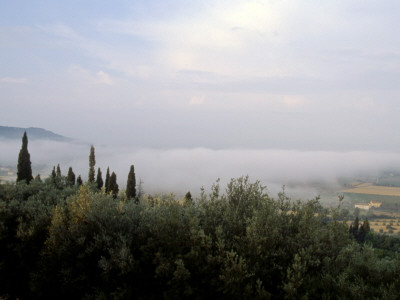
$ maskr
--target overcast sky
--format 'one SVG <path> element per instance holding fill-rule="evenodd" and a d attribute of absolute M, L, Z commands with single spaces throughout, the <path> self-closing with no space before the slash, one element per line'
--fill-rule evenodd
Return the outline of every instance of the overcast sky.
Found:
<path fill-rule="evenodd" d="M 133 1 L 73 0 L 67 1 L 41 0 L 35 1 L 6 0 L 0 2 L 0 80 L 1 126 L 42 127 L 63 135 L 99 144 L 126 144 L 144 147 L 181 148 L 204 147 L 214 149 L 286 149 L 344 151 L 400 151 L 400 17 L 400 2 L 392 0 L 278 1 L 221 1 L 217 0 L 193 1 L 159 0 Z"/>

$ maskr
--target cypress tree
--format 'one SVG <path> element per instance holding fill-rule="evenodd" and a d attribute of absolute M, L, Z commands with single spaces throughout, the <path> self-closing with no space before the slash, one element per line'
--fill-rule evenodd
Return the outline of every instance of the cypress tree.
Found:
<path fill-rule="evenodd" d="M 352 236 L 358 241 L 359 239 L 359 219 L 357 215 L 355 219 L 354 219 L 353 223 L 350 227 L 349 231 Z"/>
<path fill-rule="evenodd" d="M 67 176 L 67 184 L 72 186 L 73 185 L 75 184 L 75 175 L 72 169 L 72 167 L 69 167 L 68 173 Z"/>
<path fill-rule="evenodd" d="M 96 163 L 95 158 L 95 150 L 93 145 L 92 145 L 90 150 L 89 161 L 89 168 L 88 181 L 90 182 L 94 182 L 95 180 L 95 170 L 94 168 Z"/>
<path fill-rule="evenodd" d="M 57 168 L 56 175 L 57 177 L 61 177 L 61 171 L 60 166 L 58 163 Z"/>
<path fill-rule="evenodd" d="M 98 169 L 96 181 L 98 189 L 101 189 L 103 186 L 103 182 L 101 170 L 99 167 Z"/>
<path fill-rule="evenodd" d="M 81 175 L 79 175 L 76 182 L 78 186 L 80 186 L 84 183 L 83 182 L 81 178 Z"/>
<path fill-rule="evenodd" d="M 42 182 L 40 175 L 41 174 L 37 174 L 35 178 L 36 181 L 41 182 Z"/>
<path fill-rule="evenodd" d="M 26 180 L 27 184 L 29 184 L 32 179 L 33 179 L 31 166 L 30 155 L 28 151 L 28 140 L 27 135 L 25 130 L 22 140 L 22 144 L 21 149 L 19 153 L 18 159 L 17 174 L 17 181 Z"/>
<path fill-rule="evenodd" d="M 51 177 L 53 182 L 54 182 L 56 177 L 56 170 L 54 165 L 52 170 Z"/>
<path fill-rule="evenodd" d="M 129 174 L 128 175 L 126 190 L 126 193 L 127 199 L 132 199 L 136 198 L 136 181 L 135 176 L 134 167 L 135 166 L 131 165 Z"/>
<path fill-rule="evenodd" d="M 369 222 L 367 217 L 366 219 L 363 223 L 362 227 L 363 227 L 366 234 L 368 234 L 370 231 L 370 227 Z"/>
<path fill-rule="evenodd" d="M 190 205 L 193 204 L 193 199 L 191 194 L 190 191 L 188 191 L 185 196 L 184 199 L 184 204 Z"/>
<path fill-rule="evenodd" d="M 143 180 L 142 182 L 141 178 L 139 178 L 139 181 L 137 193 L 137 198 L 140 199 L 142 198 L 140 197 L 142 197 L 144 193 L 143 186 Z"/>
<path fill-rule="evenodd" d="M 366 219 L 360 227 L 359 229 L 358 236 L 358 240 L 360 243 L 364 243 L 366 235 L 370 232 L 370 228 L 368 219 Z"/>
<path fill-rule="evenodd" d="M 109 167 L 107 167 L 107 169 L 105 181 L 105 192 L 108 194 L 110 191 L 110 174 Z"/>
<path fill-rule="evenodd" d="M 110 191 L 115 199 L 116 198 L 118 194 L 119 190 L 119 187 L 117 183 L 117 178 L 115 173 L 113 171 L 110 177 L 109 189 L 109 193 Z"/>

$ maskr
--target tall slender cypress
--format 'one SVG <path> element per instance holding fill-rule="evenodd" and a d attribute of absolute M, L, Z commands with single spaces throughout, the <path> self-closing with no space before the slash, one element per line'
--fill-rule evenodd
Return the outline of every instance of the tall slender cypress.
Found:
<path fill-rule="evenodd" d="M 184 199 L 184 204 L 190 205 L 193 204 L 193 199 L 191 194 L 190 191 L 188 191 L 185 196 Z"/>
<path fill-rule="evenodd" d="M 57 166 L 56 175 L 57 177 L 61 177 L 61 171 L 59 163 Z"/>
<path fill-rule="evenodd" d="M 73 185 L 75 184 L 75 175 L 72 169 L 72 167 L 69 167 L 68 173 L 67 176 L 67 184 L 72 186 Z"/>
<path fill-rule="evenodd" d="M 92 145 L 90 150 L 89 161 L 89 168 L 88 181 L 90 182 L 94 182 L 95 180 L 95 170 L 94 168 L 96 163 L 95 158 L 95 150 L 93 145 Z"/>
<path fill-rule="evenodd" d="M 17 181 L 25 180 L 29 184 L 32 179 L 33 179 L 31 166 L 30 155 L 28 151 L 28 140 L 27 135 L 25 130 L 22 140 L 22 144 L 21 149 L 19 153 L 17 171 Z"/>
<path fill-rule="evenodd" d="M 101 170 L 102 169 L 98 168 L 96 181 L 98 189 L 101 189 L 103 186 L 103 182 Z"/>
<path fill-rule="evenodd" d="M 117 178 L 115 173 L 113 171 L 110 177 L 109 186 L 109 192 L 111 192 L 114 198 L 116 198 L 118 194 L 119 190 L 119 187 L 117 183 Z"/>
<path fill-rule="evenodd" d="M 77 178 L 76 183 L 79 187 L 80 186 L 84 183 L 83 182 L 81 178 L 81 176 L 80 174 Z"/>
<path fill-rule="evenodd" d="M 105 192 L 108 194 L 110 191 L 110 174 L 109 167 L 107 167 L 107 170 L 105 180 Z"/>
<path fill-rule="evenodd" d="M 136 181 L 135 176 L 134 167 L 132 164 L 130 167 L 130 171 L 128 175 L 126 190 L 126 195 L 128 199 L 132 199 L 136 198 Z"/>
<path fill-rule="evenodd" d="M 54 180 L 56 177 L 56 170 L 54 165 L 51 173 L 51 177 L 53 181 L 54 181 Z"/>

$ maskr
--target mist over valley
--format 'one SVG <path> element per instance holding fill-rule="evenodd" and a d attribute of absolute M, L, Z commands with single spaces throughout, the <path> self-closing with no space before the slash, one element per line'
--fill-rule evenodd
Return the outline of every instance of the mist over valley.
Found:
<path fill-rule="evenodd" d="M 388 151 L 313 151 L 270 149 L 238 149 L 182 148 L 162 149 L 127 146 L 95 145 L 96 169 L 100 166 L 104 177 L 107 166 L 117 174 L 118 185 L 124 188 L 131 163 L 135 166 L 137 178 L 141 180 L 145 192 L 150 194 L 172 192 L 181 197 L 188 191 L 198 197 L 201 187 L 208 189 L 219 178 L 223 188 L 230 179 L 247 175 L 253 180 L 261 180 L 273 197 L 285 186 L 287 194 L 294 198 L 309 199 L 321 195 L 323 201 L 333 201 L 343 188 L 343 183 L 361 178 L 376 179 L 383 171 L 400 169 L 400 153 Z M 29 140 L 29 147 L 34 175 L 39 174 L 43 177 L 49 176 L 53 167 L 59 164 L 63 175 L 72 167 L 76 175 L 80 175 L 86 181 L 88 172 L 88 159 L 90 144 L 79 142 L 65 142 L 37 139 Z M 0 166 L 16 168 L 17 158 L 21 144 L 20 140 L 0 138 L 1 153 Z"/>

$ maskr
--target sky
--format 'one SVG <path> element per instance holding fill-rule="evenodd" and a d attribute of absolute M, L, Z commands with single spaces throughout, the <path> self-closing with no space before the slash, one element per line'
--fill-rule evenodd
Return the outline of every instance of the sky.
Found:
<path fill-rule="evenodd" d="M 95 145 L 103 172 L 108 165 L 120 174 L 119 181 L 123 184 L 131 163 L 135 163 L 136 169 L 149 188 L 199 187 L 220 177 L 227 178 L 248 174 L 271 184 L 283 184 L 293 181 L 331 180 L 340 176 L 400 167 L 400 100 L 400 34 L 399 1 L 355 0 L 318 1 L 274 0 L 225 1 L 221 0 L 185 1 L 181 0 L 111 1 L 99 0 L 39 1 L 5 0 L 0 2 L 0 82 L 1 126 L 40 127 L 85 143 L 74 146 L 30 141 L 33 166 L 62 164 L 63 169 L 73 164 L 84 177 L 90 142 Z M 13 162 L 20 145 L 15 143 L 2 144 L 1 164 Z"/>
<path fill-rule="evenodd" d="M 398 98 L 400 89 L 400 21 L 398 14 L 400 3 L 394 0 L 382 1 L 294 1 L 235 1 L 206 0 L 202 1 L 156 0 L 136 1 L 57 1 L 51 0 L 35 1 L 0 1 L 0 78 L 1 126 L 41 127 L 66 136 L 99 144 L 132 145 L 164 149 L 204 147 L 214 149 L 284 149 L 342 151 L 400 151 L 400 139 L 396 134 L 400 128 L 400 103 Z"/>

